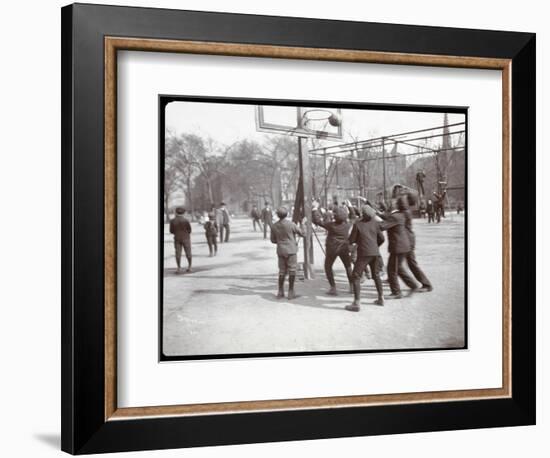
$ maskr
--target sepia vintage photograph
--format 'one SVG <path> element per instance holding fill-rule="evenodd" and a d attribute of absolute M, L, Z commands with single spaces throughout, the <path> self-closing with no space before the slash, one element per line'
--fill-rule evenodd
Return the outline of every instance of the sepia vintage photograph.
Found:
<path fill-rule="evenodd" d="M 467 348 L 467 108 L 381 105 L 351 103 L 159 96 L 161 183 L 159 212 L 160 242 L 160 361 L 398 351 L 454 350 Z"/>

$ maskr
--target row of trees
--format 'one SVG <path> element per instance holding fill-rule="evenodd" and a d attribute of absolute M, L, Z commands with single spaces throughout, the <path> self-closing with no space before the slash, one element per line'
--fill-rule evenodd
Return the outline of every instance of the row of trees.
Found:
<path fill-rule="evenodd" d="M 191 213 L 207 210 L 224 200 L 233 211 L 244 210 L 247 204 L 265 199 L 277 206 L 290 193 L 294 194 L 297 147 L 295 139 L 281 135 L 267 136 L 262 143 L 252 140 L 242 140 L 229 145 L 223 145 L 210 138 L 191 133 L 177 134 L 168 130 L 165 138 L 164 191 L 164 212 L 168 219 L 174 197 L 182 197 Z"/>
<path fill-rule="evenodd" d="M 173 203 L 184 202 L 190 212 L 209 210 L 223 200 L 232 211 L 248 211 L 252 202 L 261 205 L 265 199 L 275 206 L 294 200 L 298 178 L 296 137 L 281 135 L 266 135 L 261 142 L 249 139 L 240 140 L 230 145 L 222 145 L 211 138 L 192 133 L 177 134 L 168 130 L 165 139 L 164 198 L 164 210 L 167 220 Z M 331 202 L 333 195 L 352 196 L 358 193 L 373 198 L 375 193 L 383 189 L 384 167 L 387 188 L 398 182 L 416 189 L 416 173 L 423 169 L 426 175 L 425 187 L 427 193 L 437 188 L 438 172 L 434 153 L 443 148 L 438 158 L 440 170 L 446 175 L 448 185 L 456 188 L 449 194 L 459 200 L 464 200 L 464 180 L 465 171 L 464 136 L 450 136 L 426 139 L 419 150 L 410 150 L 415 153 L 425 151 L 421 156 L 408 156 L 398 151 L 397 144 L 386 150 L 386 162 L 382 163 L 382 152 L 380 147 L 359 150 L 351 156 L 354 160 L 332 157 L 327 160 L 327 198 Z M 324 198 L 324 162 L 322 157 L 311 155 L 310 160 L 313 193 L 318 198 Z M 316 140 L 312 140 L 312 147 L 317 147 Z"/>

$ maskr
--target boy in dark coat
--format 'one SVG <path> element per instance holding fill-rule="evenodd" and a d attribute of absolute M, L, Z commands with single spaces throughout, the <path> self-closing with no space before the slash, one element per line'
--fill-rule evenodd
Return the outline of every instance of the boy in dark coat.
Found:
<path fill-rule="evenodd" d="M 338 256 L 344 265 L 351 289 L 351 282 L 352 264 L 348 239 L 352 224 L 347 221 L 348 212 L 342 207 L 336 208 L 334 215 L 334 222 L 324 222 L 321 217 L 317 204 L 315 203 L 312 215 L 313 223 L 327 230 L 326 245 L 326 251 L 324 267 L 325 273 L 330 286 L 327 295 L 337 295 L 336 286 L 332 266 Z"/>
<path fill-rule="evenodd" d="M 181 273 L 181 263 L 182 247 L 185 253 L 188 263 L 188 267 L 187 272 L 191 272 L 192 262 L 191 244 L 190 235 L 192 230 L 189 221 L 183 216 L 186 210 L 182 207 L 176 207 L 176 217 L 170 221 L 170 225 L 169 227 L 170 233 L 174 235 L 174 241 L 175 253 L 177 268 L 176 273 Z"/>
<path fill-rule="evenodd" d="M 263 225 L 264 235 L 264 239 L 268 238 L 267 237 L 267 228 L 269 227 L 271 231 L 272 221 L 272 210 L 268 202 L 265 202 L 265 206 L 262 210 L 261 214 L 261 218 Z"/>
<path fill-rule="evenodd" d="M 428 223 L 434 222 L 434 217 L 435 209 L 434 204 L 431 199 L 428 199 L 426 207 L 426 212 L 428 216 Z"/>
<path fill-rule="evenodd" d="M 221 202 L 220 207 L 218 210 L 217 218 L 219 222 L 220 243 L 229 242 L 231 217 L 229 213 L 224 202 Z M 224 230 L 225 232 L 225 239 L 224 236 Z"/>
<path fill-rule="evenodd" d="M 388 246 L 389 256 L 387 270 L 391 293 L 388 299 L 401 299 L 402 296 L 398 278 L 399 276 L 411 290 L 411 293 L 418 289 L 417 285 L 404 268 L 403 263 L 411 249 L 410 239 L 406 227 L 406 217 L 405 212 L 408 208 L 406 196 L 400 196 L 397 200 L 397 211 L 393 212 L 385 217 L 385 221 L 381 225 L 382 230 L 387 230 L 388 236 Z"/>
<path fill-rule="evenodd" d="M 253 229 L 255 233 L 256 231 L 256 226 L 257 224 L 261 231 L 262 227 L 260 220 L 260 213 L 257 207 L 254 205 L 250 213 L 250 216 L 252 220 L 253 224 Z"/>
<path fill-rule="evenodd" d="M 276 211 L 279 221 L 272 225 L 271 230 L 271 242 L 277 244 L 278 265 L 279 269 L 278 288 L 279 286 L 277 297 L 279 299 L 284 297 L 284 285 L 286 274 L 289 273 L 289 284 L 288 299 L 294 299 L 296 296 L 294 290 L 294 285 L 297 267 L 297 247 L 296 236 L 304 237 L 302 230 L 294 223 L 286 219 L 288 212 L 285 207 L 281 207 Z"/>
<path fill-rule="evenodd" d="M 209 249 L 210 257 L 217 255 L 217 245 L 218 225 L 216 221 L 216 215 L 213 213 L 209 213 L 208 216 L 209 220 L 204 223 L 205 234 L 207 242 Z"/>
<path fill-rule="evenodd" d="M 356 312 L 360 310 L 360 299 L 361 277 L 367 265 L 370 267 L 372 277 L 376 286 L 378 298 L 373 302 L 378 305 L 384 305 L 382 282 L 379 276 L 379 271 L 378 260 L 380 256 L 379 247 L 385 240 L 381 230 L 380 223 L 375 220 L 375 211 L 366 205 L 362 210 L 362 219 L 358 220 L 354 225 L 349 240 L 349 244 L 357 244 L 357 260 L 353 269 L 352 278 L 354 297 L 352 304 L 345 307 L 347 310 Z"/>

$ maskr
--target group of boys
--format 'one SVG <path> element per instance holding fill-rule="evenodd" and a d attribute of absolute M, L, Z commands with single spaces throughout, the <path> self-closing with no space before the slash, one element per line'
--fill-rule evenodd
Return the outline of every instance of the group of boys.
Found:
<path fill-rule="evenodd" d="M 385 211 L 367 201 L 360 210 L 351 206 L 350 202 L 334 206 L 330 213 L 324 212 L 314 202 L 312 215 L 313 223 L 327 230 L 324 270 L 330 287 L 327 294 L 338 295 L 333 270 L 333 264 L 338 257 L 345 267 L 351 293 L 355 296 L 353 302 L 344 308 L 350 311 L 360 311 L 361 281 L 363 276 L 370 271 L 370 276 L 374 281 L 377 293 L 376 305 L 384 305 L 385 299 L 401 299 L 403 296 L 399 282 L 399 277 L 409 288 L 409 295 L 415 292 L 428 292 L 432 290 L 432 285 L 418 264 L 415 253 L 415 238 L 409 206 L 414 203 L 410 194 L 404 194 L 397 197 L 395 211 Z M 269 225 L 271 242 L 277 245 L 277 251 L 279 272 L 277 298 L 285 298 L 284 288 L 287 274 L 289 281 L 288 299 L 297 298 L 294 289 L 297 267 L 297 252 L 298 248 L 296 237 L 303 237 L 304 233 L 299 226 L 287 219 L 288 211 L 285 207 L 280 207 L 276 213 L 279 219 L 274 225 L 271 220 L 271 210 L 266 202 L 266 207 L 260 216 L 263 220 L 264 236 Z M 177 273 L 181 273 L 181 255 L 184 250 L 188 263 L 187 272 L 191 272 L 192 266 L 191 239 L 191 225 L 184 215 L 186 210 L 182 207 L 177 207 L 175 218 L 170 221 L 170 233 L 174 234 L 174 240 L 177 268 Z M 212 211 L 204 225 L 205 233 L 211 257 L 217 253 L 218 218 L 222 225 L 227 225 L 226 238 L 229 234 L 229 224 Z M 387 265 L 388 280 L 391 292 L 389 296 L 384 296 L 380 274 L 383 268 L 383 262 L 379 247 L 385 242 L 384 230 L 387 234 L 389 255 Z M 404 267 L 405 262 L 416 280 L 412 278 Z M 219 213 L 228 212 L 222 203 Z M 352 256 L 352 247 L 356 249 L 355 261 Z"/>
<path fill-rule="evenodd" d="M 264 208 L 260 211 L 256 205 L 253 205 L 250 214 L 252 220 L 254 233 L 256 230 L 256 225 L 263 233 L 264 239 L 267 239 L 267 229 L 272 227 L 273 222 L 273 213 L 271 208 L 269 202 L 265 202 Z"/>
<path fill-rule="evenodd" d="M 175 257 L 177 266 L 176 273 L 181 273 L 181 263 L 182 251 L 184 252 L 188 262 L 188 267 L 186 272 L 192 272 L 191 225 L 188 219 L 184 216 L 186 212 L 185 207 L 177 207 L 175 211 L 176 215 L 170 222 L 169 229 L 170 233 L 174 236 Z M 217 237 L 220 236 L 220 243 L 229 241 L 231 217 L 223 201 L 217 209 L 213 207 L 208 215 L 208 219 L 204 221 L 203 226 L 205 231 L 205 235 L 209 250 L 209 257 L 217 256 L 218 246 Z"/>
<path fill-rule="evenodd" d="M 317 204 L 313 205 L 312 219 L 314 224 L 327 230 L 325 261 L 324 266 L 327 279 L 330 287 L 327 294 L 336 296 L 337 292 L 332 268 L 336 259 L 340 258 L 345 267 L 350 289 L 354 295 L 353 303 L 347 306 L 346 310 L 358 312 L 360 308 L 361 280 L 368 267 L 375 284 L 378 298 L 373 302 L 378 305 L 384 305 L 384 299 L 399 299 L 403 297 L 399 282 L 399 277 L 409 288 L 409 295 L 415 292 L 432 292 L 432 285 L 418 264 L 415 254 L 415 236 L 412 226 L 412 218 L 409 209 L 413 197 L 409 194 L 397 196 L 396 210 L 384 212 L 368 202 L 359 210 L 348 204 L 334 206 L 331 212 L 332 217 L 324 218 Z M 277 253 L 279 260 L 279 287 L 277 298 L 283 298 L 285 280 L 287 273 L 289 277 L 289 286 L 288 299 L 296 298 L 294 287 L 297 264 L 296 254 L 297 250 L 296 236 L 304 237 L 300 227 L 286 219 L 288 211 L 282 206 L 276 213 L 280 220 L 272 226 L 271 241 L 277 244 Z M 379 247 L 385 242 L 384 230 L 387 234 L 389 256 L 387 266 L 388 279 L 391 292 L 389 296 L 384 297 L 380 273 L 383 267 L 383 263 Z M 356 260 L 352 262 L 351 247 L 356 246 Z M 404 266 L 406 262 L 416 281 L 409 275 Z"/>

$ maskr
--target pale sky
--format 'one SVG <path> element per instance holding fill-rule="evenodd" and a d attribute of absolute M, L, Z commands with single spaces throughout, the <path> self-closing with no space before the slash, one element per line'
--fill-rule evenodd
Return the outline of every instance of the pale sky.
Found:
<path fill-rule="evenodd" d="M 229 145 L 241 139 L 253 139 L 261 142 L 265 139 L 267 134 L 256 131 L 255 116 L 255 106 L 234 104 L 175 101 L 166 106 L 166 128 L 176 133 L 192 133 L 211 137 L 220 144 Z M 344 141 L 349 142 L 354 141 L 355 137 L 361 140 L 379 136 L 387 135 L 439 126 L 443 125 L 444 113 L 436 113 L 414 112 L 356 109 L 342 109 Z M 464 114 L 455 114 L 449 113 L 449 123 L 464 122 L 465 118 Z M 338 144 L 333 141 L 325 141 L 326 146 Z"/>

